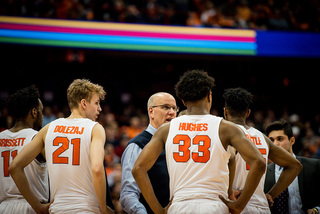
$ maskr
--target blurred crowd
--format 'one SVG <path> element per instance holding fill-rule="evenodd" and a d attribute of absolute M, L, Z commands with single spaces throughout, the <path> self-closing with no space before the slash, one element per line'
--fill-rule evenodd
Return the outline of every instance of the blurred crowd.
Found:
<path fill-rule="evenodd" d="M 255 29 L 260 30 L 287 30 L 320 32 L 320 1 L 316 0 L 306 0 L 302 1 L 294 0 L 195 0 L 101 0 L 21 0 L 17 1 L 13 0 L 4 0 L 0 2 L 0 15 L 17 16 L 49 18 L 81 20 L 89 20 L 115 22 L 136 23 L 170 25 L 204 27 L 227 28 Z"/>
<path fill-rule="evenodd" d="M 80 20 L 89 20 L 115 22 L 186 26 L 203 27 L 251 29 L 264 30 L 287 30 L 320 32 L 320 0 L 307 0 L 301 1 L 293 0 L 214 0 L 106 0 L 4 0 L 0 2 L 0 15 L 49 18 Z M 116 212 L 121 213 L 123 212 L 119 202 L 121 183 L 121 156 L 129 140 L 144 130 L 148 125 L 148 116 L 145 110 L 130 104 L 120 112 L 114 112 L 109 105 L 105 104 L 97 121 L 104 126 L 106 134 L 105 153 L 105 166 Z M 280 115 L 276 115 L 272 109 L 255 109 L 249 118 L 249 124 L 264 132 L 267 125 L 278 119 L 285 119 L 292 125 L 296 141 L 293 148 L 296 155 L 320 159 L 320 113 L 310 119 L 306 119 L 298 114 L 290 114 L 285 111 Z M 67 117 L 70 113 L 67 106 L 45 105 L 44 112 L 43 125 L 61 117 Z M 0 131 L 12 127 L 14 120 L 8 115 L 6 107 L 1 106 L 0 113 Z M 212 114 L 222 116 L 221 112 L 213 109 Z"/>
<path fill-rule="evenodd" d="M 119 200 L 120 195 L 122 170 L 121 169 L 121 156 L 129 140 L 144 130 L 148 125 L 148 116 L 145 110 L 137 108 L 133 105 L 129 105 L 124 108 L 123 112 L 119 113 L 112 112 L 110 106 L 106 104 L 102 106 L 103 109 L 97 121 L 104 126 L 106 134 L 105 153 L 105 168 L 108 176 L 108 180 L 113 200 L 117 213 L 123 213 Z M 295 155 L 298 155 L 320 159 L 320 114 L 316 115 L 312 120 L 303 120 L 301 116 L 297 114 L 292 114 L 290 115 L 284 111 L 284 113 L 278 119 L 273 110 L 269 109 L 268 110 L 254 109 L 248 120 L 248 124 L 255 127 L 261 131 L 264 132 L 267 125 L 276 120 L 281 119 L 287 120 L 292 125 L 294 134 L 296 141 L 293 147 Z M 60 108 L 56 106 L 46 106 L 45 104 L 43 115 L 44 113 L 43 124 L 44 125 L 60 117 L 66 117 L 70 114 L 67 106 Z M 7 109 L 2 107 L 0 117 L 0 131 L 11 127 L 13 122 L 11 117 L 7 113 Z M 222 116 L 216 109 L 212 109 L 212 114 Z"/>

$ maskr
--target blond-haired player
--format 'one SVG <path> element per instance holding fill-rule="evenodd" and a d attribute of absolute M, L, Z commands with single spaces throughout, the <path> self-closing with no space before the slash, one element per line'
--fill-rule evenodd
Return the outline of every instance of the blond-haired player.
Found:
<path fill-rule="evenodd" d="M 102 126 L 95 121 L 101 111 L 100 100 L 104 98 L 106 93 L 100 85 L 94 84 L 85 79 L 77 79 L 72 82 L 67 91 L 67 96 L 71 114 L 68 118 L 63 118 L 55 120 L 40 130 L 38 135 L 21 152 L 14 160 L 9 169 L 14 180 L 20 191 L 32 207 L 38 213 L 47 213 L 49 208 L 50 213 L 107 213 L 112 211 L 106 204 L 106 181 L 103 163 L 104 157 L 105 132 Z M 51 204 L 41 204 L 34 195 L 30 188 L 23 169 L 40 152 L 46 157 L 48 168 L 50 183 L 50 192 Z"/>

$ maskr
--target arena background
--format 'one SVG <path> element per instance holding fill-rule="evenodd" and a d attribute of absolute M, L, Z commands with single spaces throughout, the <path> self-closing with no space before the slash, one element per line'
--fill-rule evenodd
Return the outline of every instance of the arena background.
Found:
<path fill-rule="evenodd" d="M 211 113 L 216 115 L 223 116 L 223 100 L 222 95 L 225 89 L 232 87 L 244 87 L 254 94 L 254 102 L 251 107 L 252 113 L 249 119 L 248 123 L 262 131 L 274 120 L 287 119 L 293 127 L 296 141 L 293 147 L 295 154 L 308 157 L 320 158 L 320 103 L 319 98 L 320 88 L 319 71 L 320 49 L 320 39 L 315 39 L 314 47 L 312 42 L 308 46 L 316 55 L 309 56 L 303 45 L 308 41 L 297 40 L 291 42 L 293 50 L 297 47 L 302 48 L 300 56 L 257 55 L 253 56 L 206 54 L 190 54 L 162 52 L 129 51 L 26 45 L 0 42 L 1 81 L 0 86 L 0 130 L 10 128 L 13 123 L 5 108 L 5 101 L 9 95 L 18 89 L 34 84 L 39 88 L 45 109 L 44 114 L 46 123 L 58 117 L 67 117 L 69 113 L 66 97 L 66 91 L 69 84 L 76 78 L 86 78 L 103 86 L 107 92 L 106 100 L 101 103 L 103 110 L 98 120 L 105 127 L 107 139 L 105 149 L 105 165 L 116 213 L 123 213 L 118 201 L 121 187 L 121 170 L 120 159 L 126 145 L 130 139 L 129 132 L 138 133 L 145 128 L 148 123 L 146 103 L 151 94 L 161 91 L 165 91 L 175 95 L 174 86 L 184 72 L 191 69 L 203 69 L 216 79 L 216 85 L 213 90 L 213 105 Z M 309 11 L 304 9 L 302 21 L 307 21 L 313 27 L 298 35 L 310 35 L 314 38 L 319 38 L 320 20 L 315 25 L 313 21 L 315 16 L 306 16 Z M 19 16 L 19 10 L 7 10 L 7 4 L 16 3 L 13 1 L 5 1 L 0 4 L 0 15 Z M 283 33 L 284 37 L 277 45 L 281 45 L 297 28 L 283 30 L 267 29 L 267 33 Z M 90 2 L 101 3 L 104 1 L 68 1 L 81 7 L 81 3 Z M 305 1 L 309 4 L 317 3 L 318 7 L 308 7 L 311 10 L 317 8 L 320 12 L 320 3 L 316 1 Z M 182 102 L 177 98 L 177 103 L 180 109 L 184 109 Z M 290 1 L 292 5 L 300 5 L 299 1 Z M 266 5 L 273 1 L 257 1 Z M 99 15 L 99 6 L 92 10 Z M 252 4 L 252 12 L 256 1 L 248 1 Z M 51 113 L 46 112 L 47 108 L 51 108 Z M 134 119 L 138 118 L 139 122 L 133 123 Z M 117 22 L 117 20 L 98 20 L 102 21 L 112 21 Z M 48 1 L 41 1 L 45 5 Z M 45 11 L 49 7 L 42 7 Z M 126 1 L 117 0 L 118 3 Z M 48 13 L 42 13 L 47 17 Z"/>
<path fill-rule="evenodd" d="M 105 101 L 115 112 L 121 112 L 123 105 L 129 103 L 142 108 L 146 113 L 146 101 L 151 94 L 160 91 L 166 91 L 174 94 L 174 85 L 182 73 L 189 69 L 202 69 L 208 71 L 216 80 L 216 85 L 213 91 L 214 101 L 213 106 L 221 115 L 223 106 L 222 94 L 225 89 L 231 87 L 243 87 L 255 94 L 253 109 L 273 109 L 279 118 L 285 109 L 291 114 L 296 113 L 307 119 L 315 117 L 320 111 L 319 93 L 320 89 L 318 76 L 319 58 L 237 56 L 219 55 L 207 55 L 137 52 L 97 50 L 70 48 L 44 47 L 36 46 L 1 44 L 2 80 L 0 87 L 2 102 L 12 92 L 27 85 L 34 84 L 38 86 L 43 95 L 44 104 L 63 106 L 66 104 L 66 89 L 72 80 L 76 78 L 87 78 L 104 86 L 108 94 Z M 183 108 L 182 102 L 178 105 Z"/>

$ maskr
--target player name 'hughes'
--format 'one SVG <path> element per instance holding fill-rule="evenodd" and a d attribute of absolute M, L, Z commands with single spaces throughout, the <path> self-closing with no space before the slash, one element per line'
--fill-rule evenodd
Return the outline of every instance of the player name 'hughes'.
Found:
<path fill-rule="evenodd" d="M 0 147 L 10 147 L 23 146 L 25 139 L 26 138 L 17 138 L 15 139 L 0 139 Z"/>
<path fill-rule="evenodd" d="M 186 131 L 207 131 L 208 127 L 208 124 L 206 123 L 180 123 L 179 126 L 179 130 Z"/>
<path fill-rule="evenodd" d="M 54 130 L 54 132 L 69 134 L 83 134 L 84 128 L 84 127 L 68 126 L 57 125 Z"/>

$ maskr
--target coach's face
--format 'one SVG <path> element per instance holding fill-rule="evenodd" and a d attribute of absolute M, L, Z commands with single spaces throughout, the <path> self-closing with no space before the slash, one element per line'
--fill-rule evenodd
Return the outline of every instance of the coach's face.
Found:
<path fill-rule="evenodd" d="M 283 130 L 273 130 L 275 131 L 271 131 L 268 136 L 272 142 L 276 145 L 277 145 L 283 148 L 289 152 L 289 153 L 293 154 L 292 145 L 294 144 L 295 140 L 295 139 L 293 136 L 290 140 L 287 135 L 286 136 Z"/>
<path fill-rule="evenodd" d="M 174 118 L 176 117 L 177 112 L 177 108 L 175 98 L 171 95 L 167 94 L 163 94 L 163 95 L 157 97 L 155 101 L 153 106 L 149 107 L 149 113 L 150 121 L 151 125 L 155 127 L 157 129 L 163 124 L 167 122 L 169 122 Z"/>

